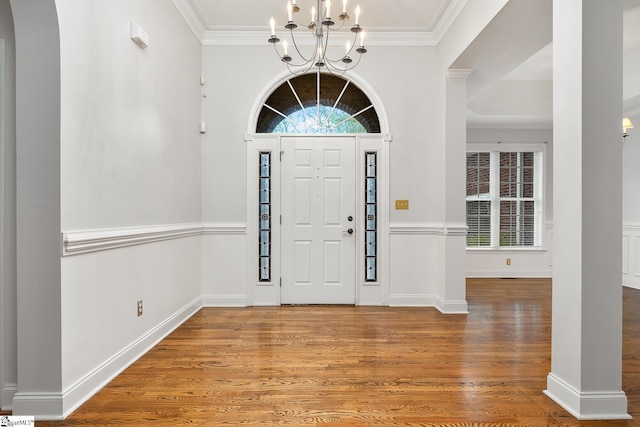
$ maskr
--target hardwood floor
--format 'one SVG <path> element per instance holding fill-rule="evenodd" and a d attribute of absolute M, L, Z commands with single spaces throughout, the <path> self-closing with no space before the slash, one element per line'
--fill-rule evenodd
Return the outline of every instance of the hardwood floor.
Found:
<path fill-rule="evenodd" d="M 543 394 L 550 365 L 551 286 L 549 280 L 513 280 L 468 280 L 469 315 L 443 315 L 431 308 L 350 307 L 346 306 L 300 306 L 203 309 L 117 378 L 63 422 L 38 422 L 37 426 L 137 426 L 142 425 L 165 426 L 187 425 L 210 426 L 231 424 L 264 425 L 425 426 L 640 426 L 640 290 L 624 290 L 624 326 L 623 385 L 634 421 L 579 422 Z"/>

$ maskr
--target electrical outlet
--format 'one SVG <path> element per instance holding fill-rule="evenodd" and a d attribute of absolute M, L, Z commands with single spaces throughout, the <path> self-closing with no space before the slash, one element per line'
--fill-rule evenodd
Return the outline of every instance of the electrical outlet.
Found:
<path fill-rule="evenodd" d="M 511 265 L 511 260 L 512 259 L 508 258 L 506 260 L 506 265 L 509 266 Z"/>
<path fill-rule="evenodd" d="M 138 300 L 137 303 L 137 316 L 141 316 L 143 313 L 143 302 L 142 300 Z"/>

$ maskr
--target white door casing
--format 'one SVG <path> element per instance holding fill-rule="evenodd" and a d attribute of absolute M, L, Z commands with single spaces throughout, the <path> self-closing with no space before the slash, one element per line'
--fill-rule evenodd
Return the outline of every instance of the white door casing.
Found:
<path fill-rule="evenodd" d="M 343 135 L 306 135 L 246 134 L 245 139 L 247 146 L 247 180 L 246 273 L 246 305 L 253 306 L 288 304 L 286 292 L 281 292 L 287 273 L 280 270 L 288 265 L 283 260 L 291 250 L 284 247 L 285 241 L 281 242 L 281 227 L 286 225 L 287 207 L 292 201 L 281 200 L 286 184 L 291 178 L 280 177 L 287 172 L 281 164 L 293 159 L 286 157 L 293 146 L 291 142 L 296 139 L 308 139 L 315 142 L 327 139 L 345 141 L 354 146 L 353 154 L 354 210 L 353 227 L 340 227 L 339 232 L 353 228 L 354 232 L 351 238 L 355 246 L 352 266 L 355 294 L 348 304 L 365 305 L 389 305 L 389 236 L 388 213 L 389 197 L 388 192 L 389 160 L 388 153 L 391 136 L 387 134 Z M 373 282 L 366 281 L 364 248 L 365 242 L 364 224 L 365 212 L 364 198 L 365 192 L 365 158 L 367 153 L 376 153 L 378 157 L 378 240 L 377 244 L 378 266 L 377 280 Z M 259 237 L 259 161 L 261 153 L 270 153 L 272 161 L 271 179 L 272 183 L 271 206 L 272 230 L 271 253 L 271 280 L 260 280 Z M 348 214 L 342 214 L 343 225 L 347 223 Z M 283 218 L 283 225 L 279 224 L 281 214 Z M 349 237 L 341 235 L 345 240 Z"/>
<path fill-rule="evenodd" d="M 282 277 L 281 304 L 355 304 L 356 254 L 356 242 L 355 137 L 326 137 L 322 138 L 294 137 L 285 139 L 281 146 L 281 273 Z"/>

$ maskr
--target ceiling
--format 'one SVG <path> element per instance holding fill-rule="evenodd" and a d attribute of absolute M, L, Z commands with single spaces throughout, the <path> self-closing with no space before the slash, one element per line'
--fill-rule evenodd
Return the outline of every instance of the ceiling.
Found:
<path fill-rule="evenodd" d="M 531 54 L 501 68 L 486 67 L 481 80 L 470 81 L 468 122 L 470 126 L 485 127 L 499 126 L 530 127 L 551 127 L 553 49 L 549 33 L 548 41 L 541 44 Z M 348 0 L 347 11 L 353 18 L 355 6 L 359 4 L 362 10 L 360 22 L 370 35 L 387 33 L 406 34 L 408 40 L 420 38 L 433 45 L 437 45 L 468 0 Z M 268 30 L 268 20 L 272 15 L 279 26 L 286 20 L 286 0 L 236 0 L 229 2 L 218 0 L 182 0 L 188 4 L 199 26 L 209 37 L 228 32 L 238 31 L 259 33 L 262 41 L 262 33 Z M 624 0 L 624 38 L 625 76 L 640 75 L 640 0 Z M 625 80 L 624 101 L 625 115 L 640 115 L 640 84 L 635 85 Z M 465 67 L 472 68 L 479 74 L 483 63 L 491 63 L 491 56 L 500 54 L 500 49 L 493 46 L 481 49 Z M 545 19 L 549 24 L 546 32 L 550 32 L 550 7 L 528 6 L 537 3 L 550 5 L 552 1 L 527 3 L 531 0 L 513 2 L 521 8 L 539 8 L 540 17 L 520 16 L 518 21 L 526 25 L 526 20 Z M 310 10 L 318 0 L 296 0 L 300 9 L 299 22 L 310 18 Z M 526 108 L 514 108 L 512 99 L 515 92 L 521 101 L 526 100 Z M 341 11 L 343 0 L 333 0 L 332 11 Z M 526 43 L 524 36 L 520 41 L 509 40 L 509 44 Z"/>

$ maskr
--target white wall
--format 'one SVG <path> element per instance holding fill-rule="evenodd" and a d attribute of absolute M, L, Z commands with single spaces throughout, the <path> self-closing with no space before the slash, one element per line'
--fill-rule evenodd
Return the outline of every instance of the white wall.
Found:
<path fill-rule="evenodd" d="M 3 42 L 4 57 L 0 61 L 0 65 L 3 69 L 0 74 L 4 79 L 0 84 L 0 102 L 5 102 L 0 108 L 0 113 L 5 117 L 0 117 L 0 174 L 0 231 L 0 305 L 0 385 L 1 389 L 0 408 L 6 409 L 11 407 L 11 400 L 17 387 L 16 332 L 16 241 L 15 142 L 15 46 L 12 14 L 8 0 L 0 0 L 0 38 Z"/>
<path fill-rule="evenodd" d="M 50 84 L 54 96 L 58 82 L 60 116 L 52 109 L 47 119 L 57 123 L 59 137 L 39 138 L 38 144 L 49 143 L 60 154 L 43 157 L 25 149 L 22 162 L 31 167 L 22 175 L 29 180 L 45 180 L 52 169 L 60 180 L 49 179 L 56 188 L 43 203 L 57 211 L 57 223 L 46 228 L 55 236 L 53 249 L 45 246 L 47 260 L 54 259 L 58 270 L 45 285 L 55 298 L 39 296 L 46 283 L 18 284 L 18 290 L 26 297 L 24 306 L 46 304 L 51 325 L 37 324 L 41 315 L 28 322 L 19 322 L 18 339 L 29 343 L 27 356 L 18 360 L 19 383 L 13 413 L 33 415 L 43 419 L 58 418 L 68 414 L 113 377 L 201 306 L 201 238 L 197 226 L 201 222 L 200 183 L 200 45 L 170 0 L 137 0 L 115 4 L 109 1 L 59 0 L 44 10 L 37 0 L 12 4 L 20 12 L 15 31 L 26 41 L 27 23 L 36 16 L 59 23 L 59 80 Z M 149 35 L 150 46 L 143 51 L 129 39 L 130 21 L 136 21 Z M 55 345 L 30 339 L 37 330 L 54 332 L 48 337 Z M 69 238 L 89 249 L 79 253 L 66 250 Z M 30 197 L 36 194 L 24 183 L 18 193 Z M 33 261 L 24 251 L 21 260 L 33 270 Z M 137 317 L 136 302 L 143 299 L 143 316 Z M 42 173 L 33 167 L 40 161 L 48 162 Z M 23 128 L 30 117 L 20 109 Z M 60 260 L 60 230 L 62 234 L 64 257 Z M 34 60 L 30 69 L 39 69 L 40 64 Z M 38 366 L 46 354 L 46 363 Z"/>
<path fill-rule="evenodd" d="M 474 145 L 479 144 L 492 146 L 499 150 L 500 144 L 546 144 L 544 163 L 545 178 L 544 185 L 543 247 L 539 250 L 527 249 L 467 249 L 466 260 L 467 277 L 550 277 L 552 268 L 551 262 L 552 252 L 552 226 L 553 212 L 552 199 L 553 179 L 552 174 L 553 154 L 552 129 L 482 129 L 472 128 L 467 131 L 467 150 L 473 150 Z M 510 259 L 511 265 L 506 264 L 506 259 Z"/>
<path fill-rule="evenodd" d="M 63 233 L 85 230 L 117 229 L 123 235 L 149 226 L 199 223 L 201 219 L 200 186 L 200 45 L 170 0 L 137 0 L 115 5 L 109 1 L 62 0 L 57 2 L 61 28 L 62 108 L 61 187 Z M 73 396 L 64 408 L 67 412 L 85 398 L 85 393 L 109 378 L 175 325 L 172 321 L 176 316 L 183 320 L 198 306 L 201 293 L 201 243 L 199 235 L 71 256 L 62 258 L 63 354 L 63 389 Z M 129 37 L 130 21 L 136 21 L 149 36 L 149 47 L 141 50 Z M 137 317 L 137 300 L 143 300 L 143 316 Z"/>

